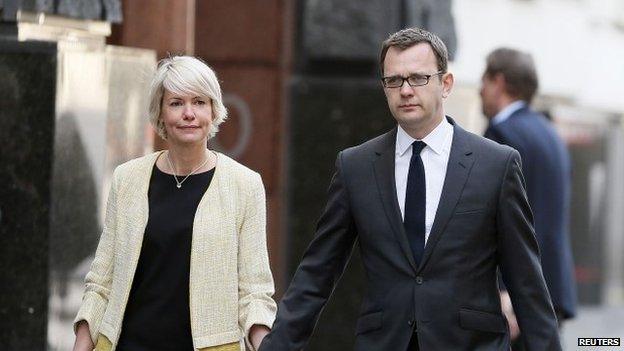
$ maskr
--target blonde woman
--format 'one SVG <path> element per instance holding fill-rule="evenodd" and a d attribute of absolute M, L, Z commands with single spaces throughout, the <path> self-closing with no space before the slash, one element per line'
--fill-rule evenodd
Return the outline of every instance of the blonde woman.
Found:
<path fill-rule="evenodd" d="M 228 157 L 207 148 L 208 139 L 214 136 L 227 114 L 216 75 L 205 63 L 193 57 L 177 56 L 164 59 L 159 63 L 150 91 L 150 120 L 160 136 L 167 140 L 169 148 L 122 164 L 114 172 L 107 208 L 104 229 L 90 271 L 87 275 L 83 301 L 75 321 L 76 339 L 74 350 L 115 350 L 119 351 L 164 350 L 201 350 L 222 351 L 256 349 L 272 325 L 277 308 L 272 298 L 274 286 L 268 260 L 265 226 L 265 197 L 263 184 L 259 175 Z"/>

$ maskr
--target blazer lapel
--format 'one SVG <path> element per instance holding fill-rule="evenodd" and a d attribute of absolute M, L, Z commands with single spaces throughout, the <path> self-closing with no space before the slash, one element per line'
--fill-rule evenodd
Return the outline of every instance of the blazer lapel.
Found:
<path fill-rule="evenodd" d="M 414 270 L 417 268 L 407 238 L 404 228 L 396 193 L 395 174 L 395 149 L 397 128 L 395 127 L 392 131 L 388 132 L 381 141 L 379 148 L 375 152 L 377 157 L 373 160 L 373 165 L 375 177 L 380 197 L 387 217 L 391 227 L 395 234 L 402 250 Z"/>
<path fill-rule="evenodd" d="M 443 188 L 440 200 L 434 221 L 419 268 L 421 271 L 428 261 L 437 243 L 440 239 L 444 232 L 446 225 L 452 216 L 467 180 L 474 162 L 474 156 L 467 139 L 467 132 L 457 125 L 450 117 L 449 120 L 454 128 L 454 134 Z"/>

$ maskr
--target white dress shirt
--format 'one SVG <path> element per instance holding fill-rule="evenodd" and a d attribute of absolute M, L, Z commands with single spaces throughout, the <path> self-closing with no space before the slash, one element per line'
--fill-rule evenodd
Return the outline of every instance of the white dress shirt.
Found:
<path fill-rule="evenodd" d="M 424 164 L 426 189 L 425 243 L 427 242 L 435 217 L 439 203 L 446 174 L 453 136 L 453 126 L 444 118 L 442 122 L 432 131 L 421 140 L 428 145 L 421 151 L 421 158 Z M 407 134 L 399 124 L 397 133 L 395 153 L 395 177 L 397 196 L 402 217 L 404 218 L 405 203 L 407 182 L 410 161 L 412 154 L 412 143 L 417 140 Z"/>

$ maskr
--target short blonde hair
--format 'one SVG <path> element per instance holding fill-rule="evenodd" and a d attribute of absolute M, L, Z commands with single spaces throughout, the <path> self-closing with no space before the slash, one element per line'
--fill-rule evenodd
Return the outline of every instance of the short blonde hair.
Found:
<path fill-rule="evenodd" d="M 158 133 L 163 139 L 167 139 L 166 131 L 163 123 L 160 117 L 162 109 L 162 100 L 165 89 L 173 93 L 182 95 L 207 97 L 211 100 L 213 119 L 211 127 L 209 131 L 209 138 L 212 138 L 219 131 L 219 126 L 227 117 L 227 110 L 224 105 L 220 86 L 215 72 L 205 63 L 197 58 L 189 56 L 171 56 L 160 60 L 150 87 L 148 112 L 150 121 Z"/>

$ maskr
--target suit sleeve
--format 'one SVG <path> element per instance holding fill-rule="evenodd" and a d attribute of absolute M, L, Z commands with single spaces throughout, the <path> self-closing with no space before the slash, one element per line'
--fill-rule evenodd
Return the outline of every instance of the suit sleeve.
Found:
<path fill-rule="evenodd" d="M 85 278 L 85 288 L 82 302 L 79 310 L 74 320 L 74 330 L 76 330 L 77 323 L 84 320 L 88 323 L 92 341 L 96 344 L 100 325 L 108 304 L 112 282 L 115 240 L 116 240 L 117 196 L 118 189 L 117 170 L 113 174 L 112 181 L 106 208 L 104 228 L 90 269 Z"/>
<path fill-rule="evenodd" d="M 520 153 L 520 149 L 516 146 L 512 144 L 508 138 L 505 138 L 501 130 L 495 125 L 490 125 L 486 130 L 483 136 L 500 144 L 509 146 L 515 149 Z M 507 290 L 501 275 L 499 271 L 499 290 L 503 291 Z M 522 169 L 523 173 L 523 176 L 526 176 L 525 164 L 521 162 Z M 525 185 L 525 191 L 527 190 Z M 519 155 L 522 157 L 522 154 Z"/>
<path fill-rule="evenodd" d="M 269 263 L 266 239 L 266 198 L 263 184 L 260 175 L 256 174 L 250 185 L 249 193 L 247 197 L 244 216 L 239 234 L 238 263 L 239 301 L 239 323 L 244 333 L 247 346 L 253 349 L 249 339 L 250 328 L 255 324 L 271 327 L 275 317 L 276 305 L 272 297 L 274 290 L 274 284 Z"/>
<path fill-rule="evenodd" d="M 296 271 L 289 287 L 279 305 L 277 317 L 272 331 L 264 340 L 259 351 L 273 351 L 300 350 L 304 348 L 312 333 L 321 311 L 333 291 L 343 272 L 352 252 L 356 239 L 356 233 L 353 223 L 343 170 L 342 153 L 339 153 L 336 163 L 336 170 L 329 187 L 327 204 L 318 222 L 315 235 L 305 252 L 301 262 Z"/>
<path fill-rule="evenodd" d="M 561 350 L 556 319 L 541 268 L 538 245 L 535 236 L 532 213 L 526 195 L 524 181 L 521 169 L 520 155 L 513 149 L 508 158 L 505 174 L 502 183 L 498 201 L 497 228 L 499 244 L 499 260 L 502 276 L 511 298 L 521 331 L 521 336 L 527 350 L 534 351 Z"/>

